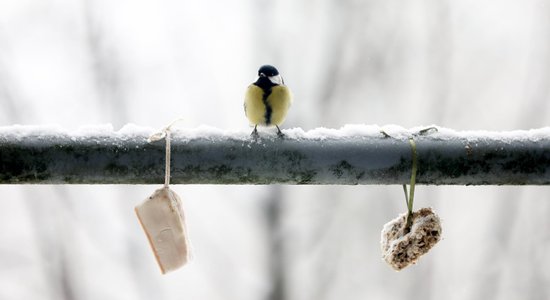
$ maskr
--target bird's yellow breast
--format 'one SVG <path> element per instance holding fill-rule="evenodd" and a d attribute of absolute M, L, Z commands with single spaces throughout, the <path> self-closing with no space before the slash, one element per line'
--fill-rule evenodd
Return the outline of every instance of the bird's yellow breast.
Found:
<path fill-rule="evenodd" d="M 251 124 L 256 125 L 262 125 L 266 126 L 273 125 L 281 125 L 284 121 L 287 113 L 292 101 L 292 96 L 288 87 L 282 85 L 278 85 L 271 88 L 271 92 L 264 101 L 264 90 L 253 84 L 249 86 L 245 95 L 245 113 Z"/>

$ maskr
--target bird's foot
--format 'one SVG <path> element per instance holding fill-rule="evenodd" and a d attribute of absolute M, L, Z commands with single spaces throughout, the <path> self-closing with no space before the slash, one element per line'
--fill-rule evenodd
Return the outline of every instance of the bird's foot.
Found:
<path fill-rule="evenodd" d="M 277 134 L 279 138 L 285 138 L 285 136 L 277 125 L 276 126 L 277 130 Z"/>
<path fill-rule="evenodd" d="M 259 137 L 259 135 L 257 129 L 257 124 L 254 128 L 254 129 L 251 134 L 251 137 L 254 139 L 258 139 Z"/>

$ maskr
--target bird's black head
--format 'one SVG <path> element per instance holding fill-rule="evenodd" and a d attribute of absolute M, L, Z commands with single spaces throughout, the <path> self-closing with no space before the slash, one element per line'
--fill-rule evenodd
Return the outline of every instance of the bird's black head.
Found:
<path fill-rule="evenodd" d="M 262 65 L 258 71 L 258 76 L 269 77 L 279 75 L 279 74 L 278 70 L 274 67 L 270 65 Z"/>

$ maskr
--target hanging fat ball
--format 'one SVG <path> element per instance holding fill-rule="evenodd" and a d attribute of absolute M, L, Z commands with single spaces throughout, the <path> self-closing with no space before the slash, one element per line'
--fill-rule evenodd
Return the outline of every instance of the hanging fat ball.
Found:
<path fill-rule="evenodd" d="M 411 264 L 415 264 L 421 256 L 427 253 L 435 244 L 441 240 L 442 231 L 440 217 L 430 208 L 422 208 L 412 214 L 412 224 L 410 228 L 407 228 L 407 213 L 402 214 L 395 219 L 385 224 L 381 234 L 381 246 L 383 259 L 395 270 L 399 271 Z"/>
<path fill-rule="evenodd" d="M 245 95 L 244 108 L 245 114 L 254 129 L 251 136 L 258 137 L 257 127 L 258 125 L 267 127 L 274 126 L 277 128 L 277 133 L 280 137 L 284 136 L 279 127 L 284 121 L 292 101 L 292 95 L 290 89 L 285 85 L 282 77 L 276 68 L 270 65 L 266 65 L 259 67 L 257 80 L 248 87 Z"/>

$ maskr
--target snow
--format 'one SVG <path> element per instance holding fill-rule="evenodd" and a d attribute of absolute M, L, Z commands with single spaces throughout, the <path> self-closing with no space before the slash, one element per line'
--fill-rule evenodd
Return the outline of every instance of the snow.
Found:
<path fill-rule="evenodd" d="M 299 140 L 315 140 L 361 138 L 379 138 L 383 137 L 382 131 L 396 139 L 406 139 L 415 136 L 419 139 L 418 133 L 426 128 L 435 127 L 437 131 L 433 130 L 425 135 L 431 138 L 445 141 L 457 139 L 465 139 L 471 141 L 491 139 L 503 141 L 509 143 L 513 141 L 526 141 L 537 142 L 544 139 L 550 139 L 550 126 L 537 129 L 506 131 L 459 131 L 434 125 L 426 126 L 417 126 L 409 129 L 393 124 L 381 126 L 377 125 L 353 124 L 348 124 L 338 129 L 320 127 L 307 131 L 300 128 L 281 129 L 287 138 Z M 147 138 L 153 134 L 160 132 L 161 130 L 130 123 L 115 131 L 113 124 L 88 125 L 82 126 L 74 130 L 66 129 L 59 125 L 16 125 L 0 127 L 0 137 L 7 137 L 18 140 L 34 136 L 63 137 L 70 137 L 74 139 L 97 138 L 107 138 L 111 137 L 120 139 L 141 138 Z M 200 138 L 214 141 L 225 139 L 250 140 L 250 132 L 237 129 L 222 129 L 206 125 L 201 125 L 195 128 L 171 127 L 173 139 L 191 140 Z M 260 128 L 260 135 L 272 138 L 277 138 L 275 128 Z"/>
<path fill-rule="evenodd" d="M 469 140 L 473 141 L 477 140 L 490 139 L 500 140 L 509 143 L 513 141 L 526 141 L 537 142 L 541 140 L 550 138 L 550 127 L 545 127 L 536 129 L 524 130 L 500 131 L 487 131 L 483 130 L 469 131 L 457 131 L 447 128 L 438 127 L 438 132 L 434 134 L 434 137 L 444 140 L 466 137 Z"/>

